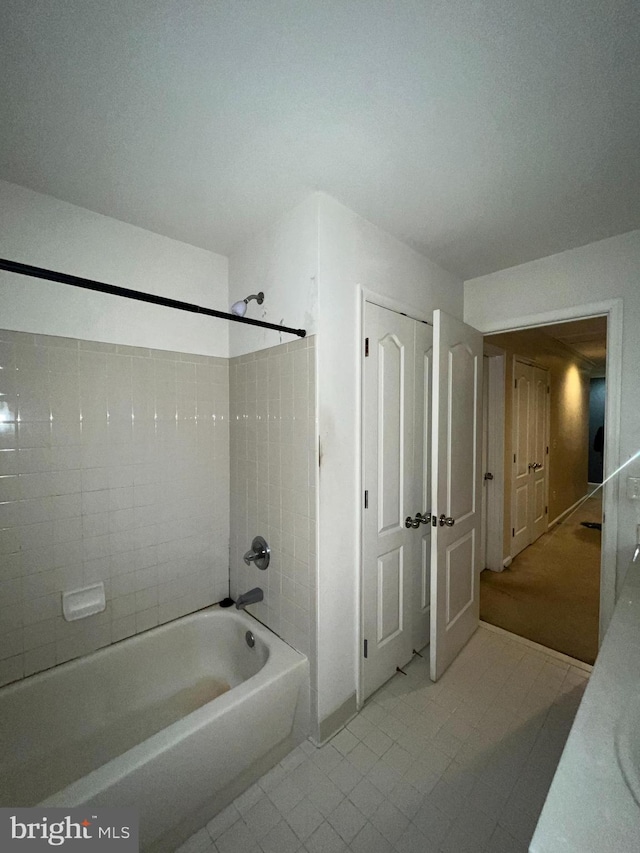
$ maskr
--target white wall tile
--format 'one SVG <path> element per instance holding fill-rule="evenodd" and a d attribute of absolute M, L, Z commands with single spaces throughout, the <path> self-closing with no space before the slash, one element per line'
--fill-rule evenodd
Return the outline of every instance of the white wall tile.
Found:
<path fill-rule="evenodd" d="M 0 680 L 4 683 L 73 658 L 204 606 L 228 594 L 229 489 L 229 366 L 224 359 L 0 331 L 1 378 L 15 418 L 20 411 L 23 421 L 4 423 L 0 436 L 0 554 L 5 555 L 0 572 L 0 633 L 7 638 Z M 105 583 L 108 610 L 87 620 L 68 624 L 61 618 L 61 592 L 100 580 Z"/>
<path fill-rule="evenodd" d="M 230 583 L 232 597 L 259 585 L 265 592 L 265 602 L 247 609 L 308 656 L 314 647 L 315 577 L 315 561 L 311 559 L 315 551 L 315 445 L 316 441 L 315 394 L 310 379 L 315 369 L 315 341 L 310 339 L 302 344 L 286 344 L 256 353 L 231 359 L 229 363 L 230 434 L 231 549 Z M 256 534 L 264 535 L 271 547 L 272 559 L 266 574 L 244 564 L 242 557 Z"/>

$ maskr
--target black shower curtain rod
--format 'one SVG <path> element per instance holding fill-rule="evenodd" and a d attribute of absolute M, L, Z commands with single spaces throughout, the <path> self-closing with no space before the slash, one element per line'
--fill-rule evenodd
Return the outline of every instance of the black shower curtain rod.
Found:
<path fill-rule="evenodd" d="M 44 279 L 98 292 L 104 293 L 193 313 L 216 317 L 227 320 L 288 333 L 301 337 L 306 337 L 306 329 L 296 329 L 251 318 L 243 317 L 190 303 L 88 279 L 4 259 L 0 259 L 0 269 L 19 274 Z"/>

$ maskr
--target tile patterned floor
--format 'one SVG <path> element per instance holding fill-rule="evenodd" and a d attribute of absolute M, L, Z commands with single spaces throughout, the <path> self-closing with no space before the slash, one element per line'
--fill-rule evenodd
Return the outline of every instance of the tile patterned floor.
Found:
<path fill-rule="evenodd" d="M 482 626 L 437 685 L 429 681 L 427 661 L 416 657 L 407 669 L 407 675 L 398 674 L 369 700 L 361 712 L 321 750 L 306 741 L 179 848 L 180 853 L 525 853 L 586 684 L 587 672 Z"/>

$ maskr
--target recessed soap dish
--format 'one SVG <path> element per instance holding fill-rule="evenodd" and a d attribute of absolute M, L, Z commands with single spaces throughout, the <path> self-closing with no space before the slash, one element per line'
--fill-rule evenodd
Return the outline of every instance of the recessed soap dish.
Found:
<path fill-rule="evenodd" d="M 101 581 L 100 583 L 62 593 L 62 605 L 63 615 L 66 621 L 73 621 L 87 617 L 96 614 L 105 610 L 106 606 L 106 602 L 104 585 Z"/>

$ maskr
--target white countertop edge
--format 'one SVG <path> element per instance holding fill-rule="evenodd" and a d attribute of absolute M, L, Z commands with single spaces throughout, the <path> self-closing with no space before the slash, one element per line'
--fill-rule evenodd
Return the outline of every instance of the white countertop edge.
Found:
<path fill-rule="evenodd" d="M 625 708 L 640 698 L 640 563 L 630 565 L 623 588 L 569 736 L 529 848 L 532 853 L 623 853 L 640 849 L 640 810 L 626 784 L 618 762 L 614 737 L 616 728 Z M 637 730 L 640 738 L 640 717 Z"/>

